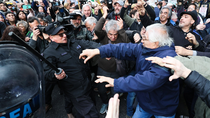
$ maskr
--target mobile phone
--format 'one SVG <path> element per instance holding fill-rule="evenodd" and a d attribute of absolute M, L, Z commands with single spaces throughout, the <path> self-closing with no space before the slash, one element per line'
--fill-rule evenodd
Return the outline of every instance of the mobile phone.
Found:
<path fill-rule="evenodd" d="M 23 5 L 23 9 L 31 9 L 31 5 Z"/>
<path fill-rule="evenodd" d="M 23 8 L 24 10 L 28 8 L 27 5 L 23 5 Z"/>
<path fill-rule="evenodd" d="M 28 9 L 31 9 L 31 5 L 28 5 Z"/>

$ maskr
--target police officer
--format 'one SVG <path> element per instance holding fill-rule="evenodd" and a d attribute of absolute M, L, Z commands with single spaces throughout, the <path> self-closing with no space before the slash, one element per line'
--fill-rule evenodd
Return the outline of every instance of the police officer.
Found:
<path fill-rule="evenodd" d="M 58 81 L 58 84 L 64 93 L 66 103 L 70 103 L 67 101 L 70 101 L 78 112 L 79 112 L 79 114 L 86 118 L 96 118 L 100 117 L 95 106 L 93 102 L 89 96 L 91 87 L 89 79 L 90 75 L 90 71 L 89 66 L 83 63 L 83 62 L 84 61 L 79 59 L 79 55 L 82 51 L 83 49 L 90 48 L 99 47 L 100 45 L 96 43 L 85 40 L 73 40 L 67 39 L 63 26 L 59 26 L 56 24 L 49 24 L 45 29 L 46 33 L 50 35 L 50 38 L 52 42 L 50 43 L 48 48 L 43 52 L 43 56 L 49 61 L 56 66 L 60 68 L 62 68 L 62 73 L 58 74 L 54 73 L 56 72 L 46 64 L 43 64 L 45 73 L 45 79 L 52 78 Z M 69 113 L 71 113 L 72 106 L 66 104 L 65 108 L 69 117 Z"/>

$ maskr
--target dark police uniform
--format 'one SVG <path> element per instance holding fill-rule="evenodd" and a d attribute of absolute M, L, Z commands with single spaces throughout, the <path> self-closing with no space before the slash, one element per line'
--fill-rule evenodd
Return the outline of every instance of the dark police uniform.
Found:
<path fill-rule="evenodd" d="M 78 58 L 83 49 L 90 48 L 96 48 L 100 46 L 99 44 L 90 41 L 84 40 L 68 40 L 68 43 L 64 44 L 60 44 L 53 42 L 50 43 L 48 48 L 44 51 L 43 56 L 54 65 L 59 68 L 62 68 L 68 76 L 69 77 L 61 80 L 57 80 L 54 75 L 55 71 L 46 64 L 44 62 L 45 79 L 52 78 L 57 81 L 61 89 L 63 90 L 65 97 L 66 100 L 70 100 L 71 102 L 79 113 L 86 118 L 98 118 L 99 116 L 96 108 L 89 95 L 91 87 L 89 79 L 90 71 L 88 64 L 84 64 L 84 60 Z M 67 114 L 71 108 L 70 108 L 66 107 Z"/>

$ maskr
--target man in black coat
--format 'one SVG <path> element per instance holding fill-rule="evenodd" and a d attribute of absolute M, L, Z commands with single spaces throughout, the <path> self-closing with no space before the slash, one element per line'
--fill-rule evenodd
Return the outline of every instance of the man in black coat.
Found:
<path fill-rule="evenodd" d="M 45 29 L 46 33 L 50 35 L 50 38 L 52 42 L 50 43 L 48 48 L 43 52 L 43 56 L 54 65 L 57 67 L 62 69 L 62 73 L 58 74 L 54 73 L 56 72 L 46 64 L 45 63 L 43 64 L 45 73 L 45 79 L 52 79 L 53 81 L 57 81 L 59 86 L 63 92 L 65 97 L 65 104 L 66 102 L 65 108 L 68 115 L 69 118 L 71 113 L 72 108 L 72 104 L 79 113 L 81 115 L 86 118 L 96 118 L 100 117 L 95 106 L 93 102 L 89 96 L 91 87 L 89 79 L 90 75 L 90 70 L 88 65 L 83 63 L 83 61 L 78 58 L 83 49 L 88 48 L 92 48 L 99 47 L 100 45 L 96 43 L 84 40 L 69 40 L 66 35 L 63 26 L 59 26 L 56 24 L 50 24 L 52 25 L 48 25 Z"/>

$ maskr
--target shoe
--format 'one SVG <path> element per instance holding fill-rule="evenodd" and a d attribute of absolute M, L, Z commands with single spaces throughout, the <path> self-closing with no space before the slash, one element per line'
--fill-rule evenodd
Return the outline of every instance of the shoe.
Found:
<path fill-rule="evenodd" d="M 102 104 L 102 106 L 100 110 L 100 114 L 102 114 L 106 113 L 108 108 L 108 104 Z"/>
<path fill-rule="evenodd" d="M 130 116 L 126 115 L 126 118 L 132 118 L 132 116 Z"/>
<path fill-rule="evenodd" d="M 46 104 L 45 107 L 46 114 L 52 107 L 52 105 L 51 104 Z"/>
<path fill-rule="evenodd" d="M 68 118 L 73 118 L 75 117 L 71 114 L 73 113 L 69 114 L 67 114 Z"/>

